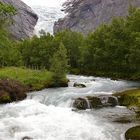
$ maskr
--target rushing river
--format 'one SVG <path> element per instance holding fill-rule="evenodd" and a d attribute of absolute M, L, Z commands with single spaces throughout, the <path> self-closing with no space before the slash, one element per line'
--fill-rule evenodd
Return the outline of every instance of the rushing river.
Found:
<path fill-rule="evenodd" d="M 26 140 L 30 138 L 34 140 L 123 140 L 124 131 L 136 123 L 122 124 L 113 122 L 113 118 L 114 119 L 120 116 L 127 116 L 132 113 L 124 107 L 117 106 L 113 108 L 109 107 L 96 110 L 72 111 L 72 103 L 74 98 L 90 95 L 99 94 L 111 94 L 114 92 L 136 87 L 140 85 L 137 83 L 125 81 L 115 81 L 108 79 L 104 78 L 100 78 L 79 76 L 69 75 L 68 78 L 70 79 L 69 86 L 70 87 L 64 88 L 45 89 L 41 91 L 29 93 L 27 99 L 23 101 L 0 106 L 0 140 L 22 140 L 22 139 Z M 74 82 L 84 83 L 87 87 L 82 89 L 73 87 Z"/>

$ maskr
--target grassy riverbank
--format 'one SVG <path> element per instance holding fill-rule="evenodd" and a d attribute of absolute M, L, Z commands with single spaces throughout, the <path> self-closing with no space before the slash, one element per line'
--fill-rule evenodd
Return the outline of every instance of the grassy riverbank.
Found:
<path fill-rule="evenodd" d="M 1 68 L 0 71 L 0 79 L 10 79 L 18 81 L 22 84 L 28 87 L 28 90 L 40 90 L 44 88 L 54 87 L 65 86 L 67 85 L 67 81 L 66 77 L 63 77 L 57 81 L 57 84 L 56 81 L 53 77 L 53 73 L 46 70 L 33 70 L 25 68 L 9 67 L 5 67 L 7 68 Z"/>

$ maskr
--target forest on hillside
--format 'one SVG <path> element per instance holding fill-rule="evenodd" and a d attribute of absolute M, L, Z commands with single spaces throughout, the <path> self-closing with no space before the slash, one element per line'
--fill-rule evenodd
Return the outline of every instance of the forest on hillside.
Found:
<path fill-rule="evenodd" d="M 51 70 L 52 64 L 55 62 L 54 66 L 58 63 L 59 59 L 56 61 L 55 57 L 59 57 L 54 53 L 58 50 L 59 46 L 63 46 L 60 51 L 64 58 L 68 60 L 69 67 L 67 67 L 69 72 L 77 74 L 95 75 L 116 78 L 121 78 L 135 80 L 140 80 L 140 32 L 140 8 L 129 7 L 129 15 L 125 18 L 119 18 L 121 17 L 114 18 L 110 24 L 103 24 L 93 32 L 90 32 L 86 37 L 79 33 L 67 30 L 59 32 L 54 35 L 49 34 L 44 31 L 40 31 L 40 37 L 36 36 L 32 37 L 32 38 L 20 41 L 16 41 L 11 39 L 9 33 L 3 28 L 9 25 L 7 24 L 13 24 L 10 17 L 17 12 L 11 7 L 6 6 L 1 3 L 0 14 L 0 62 L 0 67 L 19 66 L 24 66 L 30 68 L 44 69 Z M 63 64 L 64 59 L 59 61 Z M 65 69 L 64 72 L 68 72 Z"/>

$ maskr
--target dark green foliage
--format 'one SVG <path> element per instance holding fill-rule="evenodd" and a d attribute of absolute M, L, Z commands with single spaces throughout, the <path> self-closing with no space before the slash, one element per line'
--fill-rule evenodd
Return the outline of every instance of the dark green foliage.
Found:
<path fill-rule="evenodd" d="M 50 71 L 54 73 L 53 76 L 54 81 L 55 79 L 55 83 L 59 83 L 57 82 L 59 81 L 67 75 L 64 74 L 66 74 L 68 66 L 67 51 L 65 47 L 61 42 L 60 45 L 58 49 L 54 54 L 52 58 L 50 60 L 51 65 L 50 67 Z"/>
<path fill-rule="evenodd" d="M 80 67 L 79 62 L 80 62 L 81 52 L 81 48 L 83 47 L 84 43 L 84 37 L 79 33 L 67 30 L 60 32 L 58 32 L 55 36 L 55 40 L 58 42 L 62 42 L 66 48 L 67 49 L 67 53 L 69 61 L 69 63 L 71 66 L 71 67 L 75 68 Z"/>
<path fill-rule="evenodd" d="M 140 27 L 140 9 L 133 8 L 131 7 L 129 11 L 129 15 L 126 19 L 118 18 L 113 19 L 112 23 L 109 25 L 102 25 L 94 32 L 89 34 L 86 38 L 86 50 L 87 51 L 83 50 L 82 57 L 83 63 L 82 61 L 83 69 L 82 68 L 83 73 L 91 74 L 95 75 L 110 76 L 117 78 L 126 78 L 136 80 L 140 80 Z"/>
<path fill-rule="evenodd" d="M 52 58 L 50 60 L 51 65 L 50 70 L 51 71 L 55 73 L 57 73 L 55 74 L 62 76 L 60 75 L 65 75 L 67 71 L 68 66 L 67 51 L 65 47 L 61 42 L 60 45 L 58 49 L 54 54 Z"/>
<path fill-rule="evenodd" d="M 41 68 L 45 68 L 49 69 L 50 65 L 50 59 L 57 50 L 59 45 L 55 41 L 53 36 L 48 33 L 49 34 L 44 34 L 40 36 L 40 38 L 36 36 L 35 35 L 32 39 L 28 39 L 24 41 L 19 45 L 21 45 L 20 50 L 20 51 L 22 54 L 23 59 L 24 63 L 24 65 L 28 67 L 32 66 L 36 66 L 41 69 Z"/>

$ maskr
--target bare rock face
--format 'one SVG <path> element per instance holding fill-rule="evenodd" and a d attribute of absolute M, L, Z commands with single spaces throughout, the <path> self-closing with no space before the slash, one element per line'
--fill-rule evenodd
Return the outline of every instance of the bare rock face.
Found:
<path fill-rule="evenodd" d="M 64 10 L 67 14 L 64 19 L 59 19 L 54 25 L 54 33 L 66 29 L 70 29 L 73 31 L 82 32 L 80 33 L 86 34 L 90 31 L 94 31 L 100 24 L 105 23 L 109 23 L 113 17 L 115 17 L 126 16 L 128 13 L 128 9 L 130 5 L 139 7 L 140 5 L 140 0 L 69 0 L 71 1 L 67 1 L 64 5 Z"/>
<path fill-rule="evenodd" d="M 34 31 L 34 28 L 37 22 L 38 18 L 38 17 L 32 10 L 32 9 L 23 2 L 20 0 L 0 0 L 0 2 L 4 2 L 2 3 L 13 5 L 16 10 L 17 10 L 17 14 L 14 16 L 13 17 L 14 22 L 13 25 L 11 25 L 8 29 L 8 30 L 10 33 L 12 37 L 13 38 L 19 40 L 27 38 L 32 36 Z"/>

